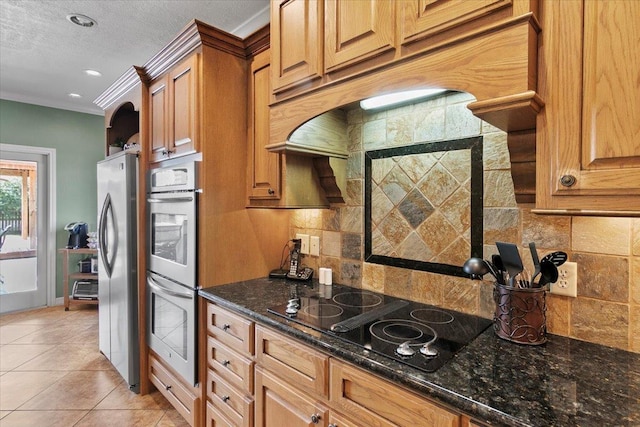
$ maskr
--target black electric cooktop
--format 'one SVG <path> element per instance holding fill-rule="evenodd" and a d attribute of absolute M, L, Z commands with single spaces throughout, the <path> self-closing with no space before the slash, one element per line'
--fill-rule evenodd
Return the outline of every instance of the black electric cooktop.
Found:
<path fill-rule="evenodd" d="M 303 298 L 293 294 L 288 303 L 269 308 L 269 312 L 324 333 L 334 336 L 372 351 L 391 358 L 426 372 L 434 372 L 441 367 L 461 349 L 492 324 L 491 320 L 467 314 L 371 292 L 357 289 L 319 285 L 318 295 Z"/>

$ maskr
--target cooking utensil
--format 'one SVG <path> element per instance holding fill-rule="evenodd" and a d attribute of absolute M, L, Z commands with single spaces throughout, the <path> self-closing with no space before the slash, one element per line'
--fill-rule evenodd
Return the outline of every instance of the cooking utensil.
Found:
<path fill-rule="evenodd" d="M 493 254 L 492 257 L 492 262 L 496 269 L 498 274 L 498 281 L 499 283 L 504 285 L 505 283 L 504 276 L 505 268 L 501 257 L 497 254 Z"/>
<path fill-rule="evenodd" d="M 463 266 L 463 271 L 472 276 L 470 278 L 479 280 L 482 276 L 490 271 L 488 266 L 483 259 L 475 257 L 471 257 L 465 262 Z"/>
<path fill-rule="evenodd" d="M 555 264 L 549 260 L 543 258 L 540 262 L 541 274 L 541 278 L 537 286 L 538 287 L 544 287 L 548 283 L 555 283 L 558 278 L 558 270 Z"/>
<path fill-rule="evenodd" d="M 567 255 L 565 252 L 561 251 L 556 251 L 548 254 L 543 257 L 543 261 L 545 259 L 550 261 L 557 267 L 561 266 L 567 259 Z"/>
<path fill-rule="evenodd" d="M 509 278 L 508 285 L 512 287 L 514 286 L 515 277 L 523 271 L 523 264 L 516 245 L 511 243 L 500 242 L 496 242 L 496 245 L 500 254 L 504 266 L 509 274 Z"/>
<path fill-rule="evenodd" d="M 463 266 L 463 271 L 471 276 L 472 279 L 476 280 L 480 280 L 485 274 L 490 273 L 497 281 L 501 281 L 500 275 L 497 271 L 495 266 L 490 262 L 480 258 L 474 257 L 468 259 Z"/>
<path fill-rule="evenodd" d="M 537 275 L 541 272 L 540 263 L 540 262 L 535 244 L 534 242 L 530 242 L 529 247 L 531 254 L 534 266 L 534 272 L 531 278 L 530 283 L 532 287 L 534 282 Z"/>

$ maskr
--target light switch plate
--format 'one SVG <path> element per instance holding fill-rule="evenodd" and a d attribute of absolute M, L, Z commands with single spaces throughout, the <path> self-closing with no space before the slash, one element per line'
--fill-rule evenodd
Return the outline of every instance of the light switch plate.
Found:
<path fill-rule="evenodd" d="M 320 250 L 320 240 L 319 236 L 310 236 L 310 255 L 313 256 L 319 256 Z"/>

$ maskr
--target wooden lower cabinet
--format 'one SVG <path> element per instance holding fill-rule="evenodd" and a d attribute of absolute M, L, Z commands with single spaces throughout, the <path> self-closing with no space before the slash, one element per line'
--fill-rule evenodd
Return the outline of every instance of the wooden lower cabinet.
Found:
<path fill-rule="evenodd" d="M 205 427 L 236 427 L 233 423 L 229 421 L 208 401 L 206 404 Z"/>
<path fill-rule="evenodd" d="M 269 372 L 256 367 L 256 427 L 310 427 L 319 426 L 328 427 L 328 408 L 321 403 L 298 390 Z"/>
<path fill-rule="evenodd" d="M 366 372 L 345 363 L 332 359 L 330 363 L 330 402 L 332 406 L 345 413 L 349 414 L 360 423 L 367 426 L 371 425 L 388 427 L 399 426 L 413 427 L 419 425 L 438 427 L 455 427 L 460 426 L 460 415 L 439 406 L 422 397 L 408 391 Z"/>
<path fill-rule="evenodd" d="M 240 427 L 254 427 L 254 363 L 253 359 L 254 339 L 254 330 L 255 326 L 253 322 L 212 303 L 206 303 L 203 313 L 205 317 L 206 335 L 202 341 L 205 346 L 206 378 L 204 387 L 206 406 L 205 418 L 207 427 L 229 426 Z"/>
<path fill-rule="evenodd" d="M 478 427 L 482 425 L 466 416 L 444 407 L 424 397 L 350 364 L 334 358 L 278 331 L 265 327 L 217 305 L 207 302 L 203 313 L 207 318 L 202 341 L 206 348 L 206 370 L 203 388 L 202 426 L 211 427 L 407 427 L 426 426 L 435 427 Z M 249 345 L 245 337 L 255 337 L 254 345 Z M 224 337 L 224 344 L 215 337 Z"/>
<path fill-rule="evenodd" d="M 201 405 L 200 393 L 197 388 L 183 384 L 173 372 L 168 368 L 164 366 L 161 362 L 154 354 L 149 354 L 149 379 L 163 395 L 184 418 L 190 425 L 195 427 L 201 425 L 200 415 L 202 410 Z"/>

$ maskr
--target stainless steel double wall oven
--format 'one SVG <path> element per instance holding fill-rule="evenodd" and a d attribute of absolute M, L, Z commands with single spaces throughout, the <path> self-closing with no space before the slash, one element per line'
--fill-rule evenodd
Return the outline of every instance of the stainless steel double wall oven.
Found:
<path fill-rule="evenodd" d="M 190 162 L 173 166 L 165 166 L 150 170 L 147 204 L 148 208 L 148 252 L 147 291 L 148 315 L 147 323 L 148 346 L 187 381 L 195 385 L 197 381 L 197 252 L 197 162 Z"/>

